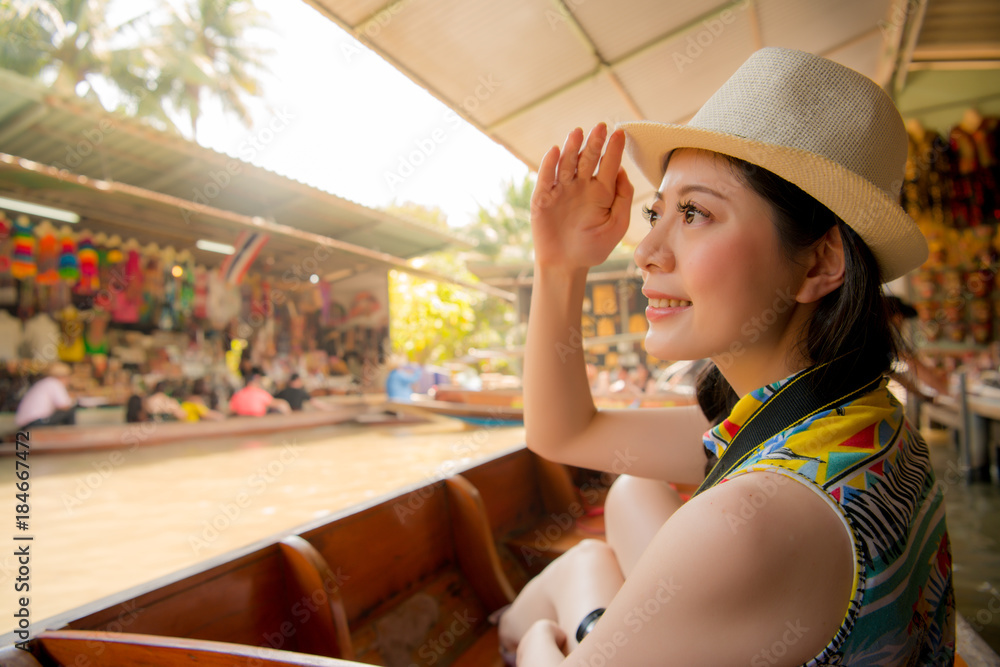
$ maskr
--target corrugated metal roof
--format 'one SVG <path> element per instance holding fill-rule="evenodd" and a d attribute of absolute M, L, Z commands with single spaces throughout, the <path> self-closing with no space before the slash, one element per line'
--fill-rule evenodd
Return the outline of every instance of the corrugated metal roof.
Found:
<path fill-rule="evenodd" d="M 197 262 L 210 266 L 218 265 L 224 256 L 195 249 L 195 241 L 199 239 L 231 244 L 240 231 L 250 228 L 261 230 L 271 236 L 256 267 L 270 274 L 275 281 L 304 285 L 313 273 L 324 276 L 332 282 L 378 267 L 384 269 L 395 268 L 430 279 L 456 283 L 510 300 L 515 299 L 512 293 L 485 285 L 469 285 L 455 279 L 411 267 L 389 248 L 368 248 L 316 231 L 238 213 L 148 190 L 119 181 L 104 181 L 77 175 L 19 157 L 0 153 L 0 192 L 15 198 L 73 210 L 82 216 L 78 228 L 135 239 L 143 246 L 153 243 L 191 251 Z M 405 239 L 387 238 L 383 245 L 406 247 Z"/>
<path fill-rule="evenodd" d="M 881 64 L 880 58 L 894 56 L 900 35 L 879 26 L 902 0 L 740 0 L 697 2 L 690 0 L 517 0 L 402 0 L 381 4 L 351 0 L 306 0 L 519 157 L 533 169 L 549 146 L 561 143 L 571 127 L 649 118 L 667 122 L 685 122 L 752 52 L 763 46 L 785 46 L 813 51 L 840 61 L 886 83 L 892 70 Z M 653 193 L 633 165 L 625 163 L 637 187 L 636 202 L 644 201 Z M 641 217 L 635 215 L 628 238 L 635 240 L 643 234 Z M 482 99 L 475 97 L 490 76 L 500 83 Z"/>
<path fill-rule="evenodd" d="M 111 113 L 84 100 L 59 98 L 38 83 L 0 69 L 0 152 L 94 179 L 125 184 L 244 216 L 264 218 L 405 259 L 450 246 L 468 246 L 463 240 L 445 230 L 369 208 L 305 184 L 150 127 L 142 122 Z M 195 236 L 178 209 L 172 216 L 161 211 L 154 229 L 145 230 L 147 236 L 175 237 L 178 242 Z M 0 190 L 26 198 L 60 199 L 54 194 L 35 193 L 9 180 L 0 184 Z M 79 190 L 75 206 L 86 207 L 93 226 L 99 219 L 101 202 L 80 200 Z"/>

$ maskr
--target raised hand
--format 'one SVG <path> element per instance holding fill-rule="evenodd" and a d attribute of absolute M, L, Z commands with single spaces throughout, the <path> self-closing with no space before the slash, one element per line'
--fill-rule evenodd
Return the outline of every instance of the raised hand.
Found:
<path fill-rule="evenodd" d="M 577 128 L 570 132 L 562 150 L 555 146 L 546 153 L 540 165 L 537 182 L 531 200 L 531 219 L 536 264 L 574 269 L 591 267 L 603 262 L 627 231 L 634 189 L 620 165 L 625 142 L 624 133 L 620 130 L 611 134 L 603 158 L 601 153 L 607 137 L 607 126 L 601 123 L 594 127 L 584 145 L 582 129 Z"/>

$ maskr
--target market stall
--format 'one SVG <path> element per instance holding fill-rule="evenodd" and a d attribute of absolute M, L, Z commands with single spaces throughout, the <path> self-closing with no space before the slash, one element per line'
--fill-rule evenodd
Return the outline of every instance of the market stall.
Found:
<path fill-rule="evenodd" d="M 5 334 L 0 357 L 6 364 L 4 409 L 11 410 L 20 391 L 49 363 L 60 360 L 74 366 L 70 385 L 86 405 L 121 405 L 130 394 L 151 389 L 161 379 L 186 383 L 201 378 L 215 403 L 241 382 L 241 372 L 251 365 L 262 366 L 276 386 L 298 372 L 314 394 L 380 392 L 388 337 L 388 270 L 396 269 L 442 280 L 452 280 L 410 266 L 407 259 L 464 241 L 442 230 L 368 208 L 85 103 L 53 96 L 43 85 L 0 71 L 0 317 Z"/>

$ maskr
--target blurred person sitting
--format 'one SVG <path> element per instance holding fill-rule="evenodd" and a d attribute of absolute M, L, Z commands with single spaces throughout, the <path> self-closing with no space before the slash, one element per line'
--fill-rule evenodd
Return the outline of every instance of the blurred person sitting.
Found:
<path fill-rule="evenodd" d="M 149 419 L 145 409 L 143 398 L 137 394 L 132 394 L 128 399 L 126 404 L 125 419 L 125 423 L 139 423 L 148 421 Z"/>
<path fill-rule="evenodd" d="M 151 421 L 181 421 L 186 420 L 187 416 L 179 401 L 170 395 L 170 384 L 166 381 L 160 381 L 155 385 L 154 390 L 145 400 L 145 409 Z"/>
<path fill-rule="evenodd" d="M 621 366 L 616 369 L 616 378 L 609 388 L 609 393 L 616 394 L 636 395 L 645 393 L 645 385 L 648 378 L 648 371 L 642 366 L 632 369 Z M 639 368 L 642 369 L 640 378 Z"/>
<path fill-rule="evenodd" d="M 406 364 L 398 366 L 390 371 L 386 379 L 386 393 L 389 400 L 400 401 L 409 401 L 413 392 L 413 386 L 420 378 L 422 373 L 420 368 Z"/>
<path fill-rule="evenodd" d="M 936 396 L 948 396 L 950 392 L 948 374 L 925 363 L 920 359 L 914 345 L 905 331 L 905 322 L 917 317 L 917 311 L 913 306 L 896 296 L 887 296 L 886 300 L 890 312 L 892 325 L 900 332 L 903 342 L 900 350 L 899 359 L 893 370 L 891 377 L 902 385 L 906 390 L 922 400 L 933 401 Z"/>
<path fill-rule="evenodd" d="M 18 429 L 28 429 L 41 426 L 66 425 L 75 424 L 75 403 L 68 392 L 67 387 L 71 371 L 70 367 L 63 363 L 54 363 L 49 367 L 47 375 L 32 385 L 19 402 L 15 417 L 15 422 Z"/>
<path fill-rule="evenodd" d="M 305 407 L 317 410 L 325 410 L 329 407 L 322 402 L 314 399 L 308 391 L 304 387 L 304 383 L 302 377 L 297 373 L 293 373 L 290 377 L 285 387 L 275 395 L 275 398 L 286 401 L 290 407 L 292 411 L 301 411 Z"/>
<path fill-rule="evenodd" d="M 595 381 L 591 385 L 591 391 L 594 396 L 602 396 L 607 395 L 610 391 L 610 385 L 611 383 L 609 371 L 606 369 L 597 370 Z"/>
<path fill-rule="evenodd" d="M 180 402 L 180 405 L 185 414 L 183 421 L 194 422 L 204 420 L 215 421 L 224 419 L 225 415 L 209 407 L 204 396 L 193 389 L 189 391 L 183 390 L 179 392 L 177 397 Z"/>
<path fill-rule="evenodd" d="M 292 410 L 288 402 L 282 399 L 273 397 L 263 386 L 264 378 L 263 371 L 257 366 L 248 371 L 246 385 L 232 396 L 229 403 L 230 412 L 235 415 L 242 416 L 263 416 L 269 414 L 290 414 Z"/>

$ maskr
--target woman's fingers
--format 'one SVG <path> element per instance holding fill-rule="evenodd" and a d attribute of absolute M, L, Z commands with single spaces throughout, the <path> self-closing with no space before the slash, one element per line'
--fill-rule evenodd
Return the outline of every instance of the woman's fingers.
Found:
<path fill-rule="evenodd" d="M 615 192 L 615 197 L 611 209 L 611 220 L 623 220 L 627 229 L 629 223 L 630 213 L 634 192 L 634 187 L 630 182 L 624 169 L 620 167 L 616 175 Z"/>
<path fill-rule="evenodd" d="M 558 163 L 560 155 L 560 150 L 557 146 L 553 146 L 544 156 L 539 166 L 538 174 L 534 194 L 537 196 L 547 196 L 556 181 L 556 166 Z"/>
<path fill-rule="evenodd" d="M 625 144 L 625 138 L 624 131 L 619 129 L 612 133 L 607 143 L 607 147 L 601 160 L 596 178 L 600 182 L 610 191 L 615 191 L 615 186 L 622 160 L 622 156 Z"/>
<path fill-rule="evenodd" d="M 574 179 L 576 174 L 580 148 L 583 141 L 583 133 L 581 128 L 575 128 L 568 135 L 564 145 L 561 158 L 559 161 L 557 178 L 560 183 L 567 183 Z"/>
<path fill-rule="evenodd" d="M 588 178 L 593 176 L 596 167 L 600 158 L 607 132 L 607 127 L 605 123 L 600 123 L 592 129 L 580 156 L 577 168 L 577 174 L 582 178 Z"/>

